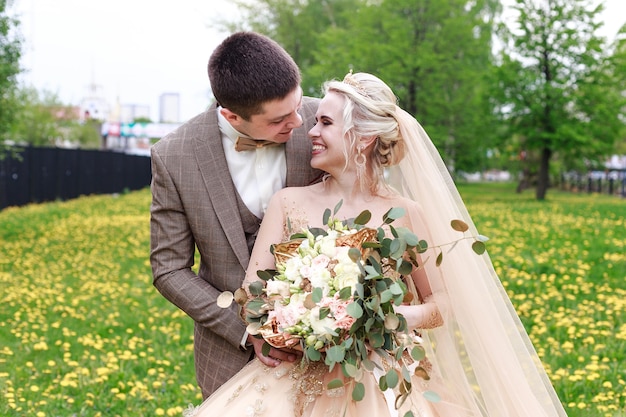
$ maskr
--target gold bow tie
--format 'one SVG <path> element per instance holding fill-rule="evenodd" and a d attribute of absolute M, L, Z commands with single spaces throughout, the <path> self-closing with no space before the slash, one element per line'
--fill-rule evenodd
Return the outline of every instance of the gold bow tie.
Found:
<path fill-rule="evenodd" d="M 243 137 L 239 136 L 235 143 L 235 150 L 239 152 L 243 151 L 252 150 L 260 148 L 267 146 L 277 146 L 282 144 L 271 141 L 267 140 L 256 140 L 251 138 Z"/>

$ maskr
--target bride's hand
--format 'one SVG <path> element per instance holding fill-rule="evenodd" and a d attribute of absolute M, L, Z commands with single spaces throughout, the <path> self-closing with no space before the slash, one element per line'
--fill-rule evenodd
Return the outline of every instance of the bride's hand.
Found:
<path fill-rule="evenodd" d="M 264 356 L 262 350 L 265 342 L 263 339 L 248 335 L 248 342 L 252 344 L 257 358 L 263 363 L 268 366 L 275 367 L 279 365 L 284 361 L 291 362 L 295 362 L 302 356 L 302 352 L 290 349 L 279 349 L 271 346 L 268 356 Z"/>

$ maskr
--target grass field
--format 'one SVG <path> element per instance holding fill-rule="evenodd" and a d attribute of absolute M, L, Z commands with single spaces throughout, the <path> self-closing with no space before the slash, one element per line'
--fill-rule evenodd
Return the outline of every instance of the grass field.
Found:
<path fill-rule="evenodd" d="M 149 261 L 149 190 L 114 196 L 96 196 L 0 211 L 0 416 L 180 416 L 187 404 L 201 402 L 193 374 L 192 321 L 159 295 L 152 285 Z M 514 185 L 505 184 L 461 185 L 461 190 L 480 232 L 492 238 L 487 244 L 495 266 L 544 363 L 569 416 L 626 417 L 626 200 L 613 197 L 550 191 L 546 202 L 536 202 L 532 193 L 514 194 Z"/>

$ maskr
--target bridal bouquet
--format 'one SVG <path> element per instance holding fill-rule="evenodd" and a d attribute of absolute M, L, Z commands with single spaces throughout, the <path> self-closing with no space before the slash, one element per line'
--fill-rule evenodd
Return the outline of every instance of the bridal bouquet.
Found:
<path fill-rule="evenodd" d="M 292 236 L 289 241 L 274 245 L 272 249 L 276 263 L 276 270 L 257 271 L 260 280 L 250 284 L 247 292 L 242 288 L 234 294 L 226 292 L 218 303 L 227 308 L 234 298 L 244 308 L 249 333 L 262 337 L 267 341 L 265 355 L 269 350 L 269 346 L 302 349 L 306 361 L 324 361 L 330 371 L 336 366 L 340 366 L 345 377 L 353 381 L 352 398 L 357 402 L 365 396 L 365 387 L 359 380 L 363 370 L 371 371 L 380 366 L 370 359 L 371 351 L 379 355 L 393 367 L 379 378 L 379 387 L 383 390 L 399 387 L 400 395 L 396 401 L 403 402 L 411 391 L 411 373 L 429 379 L 425 369 L 419 366 L 408 368 L 408 362 L 419 362 L 426 356 L 419 337 L 408 329 L 405 318 L 395 312 L 394 306 L 412 302 L 413 296 L 402 278 L 410 274 L 414 267 L 420 267 L 418 255 L 428 250 L 428 244 L 405 227 L 394 228 L 392 222 L 405 214 L 403 209 L 393 208 L 383 216 L 382 225 L 377 228 L 364 227 L 371 218 L 370 211 L 365 211 L 351 221 L 339 222 L 333 217 L 342 205 L 340 201 L 332 214 L 328 208 L 323 217 L 328 229 L 310 228 Z M 456 219 L 452 225 L 456 230 L 465 231 L 468 226 Z M 335 379 L 328 385 L 329 390 L 344 385 L 343 380 Z M 388 226 L 392 236 L 387 235 L 383 229 L 384 224 Z M 437 395 L 431 392 L 431 400 L 437 401 Z M 441 263 L 441 252 L 435 262 Z"/>

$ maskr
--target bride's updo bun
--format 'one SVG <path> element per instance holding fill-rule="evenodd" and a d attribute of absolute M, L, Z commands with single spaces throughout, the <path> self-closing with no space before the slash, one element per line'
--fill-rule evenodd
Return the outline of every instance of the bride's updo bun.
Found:
<path fill-rule="evenodd" d="M 343 116 L 344 122 L 344 134 L 349 138 L 349 148 L 346 156 L 348 160 L 356 155 L 359 138 L 365 137 L 376 137 L 370 156 L 367 161 L 367 169 L 373 182 L 370 187 L 376 190 L 384 169 L 398 164 L 405 157 L 405 143 L 400 131 L 397 115 L 400 110 L 397 104 L 397 98 L 391 89 L 381 80 L 376 76 L 366 73 L 355 73 L 349 72 L 342 81 L 331 80 L 324 85 L 324 93 L 333 92 L 338 93 L 346 97 L 346 103 Z"/>

